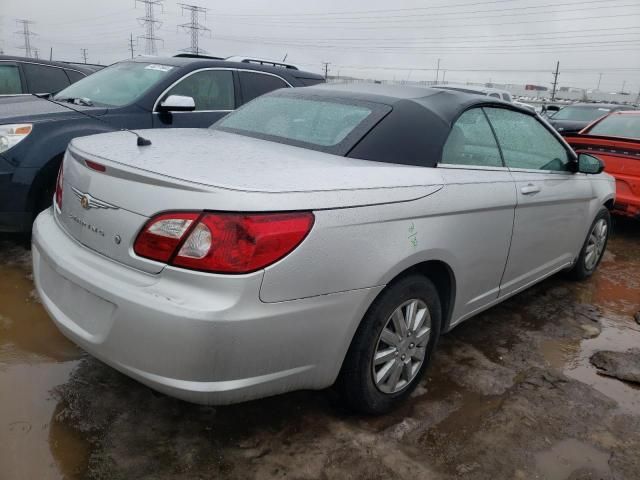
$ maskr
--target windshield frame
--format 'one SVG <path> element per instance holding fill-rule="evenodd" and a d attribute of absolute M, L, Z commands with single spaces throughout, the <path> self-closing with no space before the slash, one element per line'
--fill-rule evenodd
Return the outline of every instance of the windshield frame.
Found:
<path fill-rule="evenodd" d="M 219 120 L 208 128 L 210 129 L 268 141 L 341 156 L 346 156 L 372 129 L 376 125 L 392 111 L 392 105 L 357 99 L 335 97 L 318 94 L 311 94 L 300 90 L 285 89 L 260 96 Z M 368 108 L 371 112 L 362 120 L 339 142 L 334 145 L 327 146 L 279 136 L 222 126 L 225 121 L 246 108 L 251 108 L 251 104 L 262 99 L 279 97 L 355 106 Z"/>
<path fill-rule="evenodd" d="M 138 102 L 156 87 L 172 75 L 180 67 L 173 65 L 156 62 L 151 59 L 143 61 L 133 60 L 126 60 L 115 63 L 97 71 L 74 83 L 73 83 L 51 96 L 53 101 L 60 102 L 66 101 L 70 98 L 86 98 L 93 104 L 90 106 L 105 108 L 124 108 Z M 167 68 L 165 75 L 159 76 L 156 80 L 152 82 L 136 96 L 128 102 L 120 104 L 111 104 L 105 103 L 90 97 L 79 97 L 76 95 L 60 95 L 65 91 L 76 88 L 81 87 L 83 82 L 95 80 L 95 76 L 109 71 L 119 65 L 123 64 L 136 65 L 142 65 L 144 69 L 150 65 L 157 65 Z"/>

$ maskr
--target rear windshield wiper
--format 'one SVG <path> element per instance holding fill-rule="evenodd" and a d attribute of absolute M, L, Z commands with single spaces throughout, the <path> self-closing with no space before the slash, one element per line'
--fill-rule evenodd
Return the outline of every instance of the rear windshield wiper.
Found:
<path fill-rule="evenodd" d="M 56 99 L 54 100 L 70 103 L 77 105 L 90 106 L 94 106 L 93 102 L 88 98 L 84 97 L 69 97 L 65 98 Z"/>

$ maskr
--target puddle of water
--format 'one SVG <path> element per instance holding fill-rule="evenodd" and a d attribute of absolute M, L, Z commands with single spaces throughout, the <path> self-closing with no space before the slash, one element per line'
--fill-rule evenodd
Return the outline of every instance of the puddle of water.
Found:
<path fill-rule="evenodd" d="M 630 321 L 608 318 L 601 321 L 602 331 L 598 337 L 582 341 L 578 354 L 567 362 L 565 369 L 566 375 L 589 385 L 600 392 L 616 401 L 622 409 L 635 413 L 640 412 L 640 388 L 630 383 L 624 382 L 617 379 L 598 374 L 596 368 L 590 364 L 589 359 L 595 352 L 601 350 L 624 351 L 640 345 L 640 328 L 634 328 Z"/>
<path fill-rule="evenodd" d="M 12 267 L 0 265 L 0 406 L 0 462 L 3 480 L 32 479 L 47 480 L 79 478 L 86 465 L 88 450 L 86 444 L 75 431 L 54 420 L 57 403 L 50 395 L 50 390 L 66 381 L 83 352 L 60 334 L 42 307 L 33 296 L 33 285 L 24 266 L 15 263 Z"/>
<path fill-rule="evenodd" d="M 609 477 L 610 471 L 608 464 L 609 454 L 602 452 L 587 444 L 574 439 L 565 439 L 556 444 L 551 449 L 535 454 L 536 465 L 544 480 L 565 480 L 575 471 L 584 469 L 590 472 L 596 472 L 601 475 Z M 590 475 L 588 478 L 600 478 L 600 476 L 594 477 Z M 579 478 L 587 478 L 587 475 Z"/>

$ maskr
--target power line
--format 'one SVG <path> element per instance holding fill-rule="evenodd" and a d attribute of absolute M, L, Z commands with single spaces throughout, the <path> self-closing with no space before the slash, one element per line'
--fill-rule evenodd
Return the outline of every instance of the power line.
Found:
<path fill-rule="evenodd" d="M 479 18 L 489 18 L 502 17 L 526 14 L 533 16 L 539 12 L 522 12 L 526 10 L 538 9 L 543 13 L 554 13 L 575 12 L 570 8 L 579 6 L 581 11 L 588 10 L 638 6 L 637 2 L 617 5 L 612 2 L 625 0 L 589 0 L 585 1 L 558 3 L 551 3 L 487 10 L 484 4 L 482 9 L 470 10 L 462 10 L 451 12 L 430 12 L 419 14 L 414 12 L 410 14 L 396 15 L 384 14 L 378 15 L 373 10 L 371 16 L 364 16 L 360 14 L 356 16 L 326 17 L 321 14 L 313 15 L 313 22 L 350 23 L 359 23 L 374 20 L 381 20 L 395 22 L 415 21 L 438 18 L 446 16 L 454 16 L 458 19 Z M 308 22 L 310 18 L 298 18 L 288 17 L 287 19 L 267 17 L 259 19 L 262 22 L 269 21 L 281 24 L 288 24 Z M 217 14 L 216 17 L 239 18 L 232 15 Z M 569 9 L 555 10 L 548 10 L 553 7 L 570 7 Z M 459 15 L 472 15 L 464 17 Z"/>
<path fill-rule="evenodd" d="M 155 19 L 154 7 L 159 6 L 162 10 L 164 0 L 136 0 L 136 6 L 138 2 L 144 4 L 145 8 L 145 17 L 138 17 L 138 21 L 145 27 L 145 35 L 137 37 L 145 40 L 145 54 L 154 56 L 157 55 L 157 51 L 156 42 L 163 42 L 163 40 L 155 35 L 156 28 L 160 26 L 161 22 Z"/>
<path fill-rule="evenodd" d="M 17 19 L 16 21 L 19 27 L 21 26 L 23 28 L 15 33 L 23 37 L 23 46 L 17 47 L 25 51 L 25 57 L 31 58 L 37 53 L 37 49 L 34 49 L 31 43 L 31 37 L 35 37 L 37 35 L 30 31 L 30 25 L 33 25 L 35 22 L 25 19 Z"/>
<path fill-rule="evenodd" d="M 178 27 L 190 33 L 190 47 L 182 50 L 187 52 L 197 54 L 206 52 L 199 48 L 199 39 L 200 35 L 207 32 L 211 33 L 211 30 L 199 22 L 199 15 L 203 14 L 206 21 L 206 13 L 209 9 L 199 6 L 179 3 L 178 5 L 182 7 L 182 14 L 187 10 L 190 14 L 190 22 L 188 23 L 178 25 Z"/>
<path fill-rule="evenodd" d="M 431 29 L 438 29 L 456 27 L 492 27 L 490 26 L 502 27 L 506 25 L 525 25 L 539 23 L 548 23 L 550 19 L 539 19 L 535 20 L 525 20 L 513 22 L 500 21 L 499 23 L 491 23 L 483 22 L 479 23 L 453 24 L 443 24 L 439 23 L 428 27 Z M 398 28 L 406 30 L 407 25 L 402 23 L 395 25 L 384 25 L 377 21 L 375 25 L 357 25 L 348 27 L 351 30 L 374 30 Z M 577 22 L 575 21 L 609 18 L 618 18 L 623 17 L 628 19 L 634 16 L 640 15 L 640 13 L 626 13 L 622 14 L 587 16 L 579 17 L 573 16 L 566 21 Z M 318 24 L 316 21 L 311 23 L 296 25 L 289 25 L 288 28 L 302 28 L 306 29 L 317 28 L 326 29 L 331 28 L 344 29 L 346 25 L 334 24 Z M 265 27 L 265 23 L 246 23 L 236 22 L 235 25 L 253 25 Z M 274 24 L 271 26 L 280 27 L 281 25 Z M 572 13 L 570 10 L 565 13 Z M 550 11 L 544 13 L 554 13 Z"/>

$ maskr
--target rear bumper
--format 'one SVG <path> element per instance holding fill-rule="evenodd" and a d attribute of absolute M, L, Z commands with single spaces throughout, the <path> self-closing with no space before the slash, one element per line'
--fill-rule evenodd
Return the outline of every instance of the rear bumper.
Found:
<path fill-rule="evenodd" d="M 263 271 L 241 276 L 212 275 L 166 267 L 160 274 L 154 275 L 134 270 L 112 261 L 80 245 L 59 228 L 50 209 L 39 215 L 34 225 L 33 238 L 34 281 L 43 304 L 62 333 L 96 357 L 122 372 L 159 391 L 192 402 L 206 404 L 222 404 L 238 402 L 298 389 L 317 389 L 327 387 L 334 382 L 357 323 L 379 289 L 366 289 L 277 303 L 262 303 L 258 297 Z"/>

